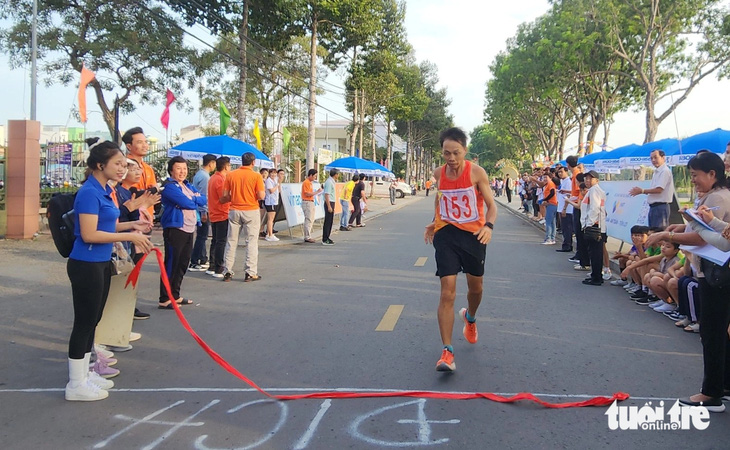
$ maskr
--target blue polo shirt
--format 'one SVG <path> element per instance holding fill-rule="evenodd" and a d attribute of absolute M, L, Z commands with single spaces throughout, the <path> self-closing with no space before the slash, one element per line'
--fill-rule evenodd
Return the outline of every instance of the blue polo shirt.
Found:
<path fill-rule="evenodd" d="M 113 243 L 98 243 L 92 244 L 84 242 L 81 237 L 79 214 L 93 214 L 98 216 L 97 230 L 112 233 L 116 231 L 116 226 L 119 215 L 119 210 L 116 206 L 111 196 L 112 188 L 108 186 L 102 186 L 93 176 L 89 176 L 77 193 L 74 203 L 75 229 L 74 233 L 76 237 L 73 248 L 69 257 L 76 260 L 88 262 L 101 262 L 110 261 L 113 247 Z"/>

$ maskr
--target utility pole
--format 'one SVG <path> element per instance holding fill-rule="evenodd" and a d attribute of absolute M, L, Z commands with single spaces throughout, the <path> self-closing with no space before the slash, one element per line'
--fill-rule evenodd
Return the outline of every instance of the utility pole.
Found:
<path fill-rule="evenodd" d="M 31 49 L 31 84 L 30 88 L 31 92 L 30 109 L 30 119 L 36 121 L 36 111 L 37 67 L 37 26 L 38 4 L 38 0 L 33 0 L 32 9 Z"/>

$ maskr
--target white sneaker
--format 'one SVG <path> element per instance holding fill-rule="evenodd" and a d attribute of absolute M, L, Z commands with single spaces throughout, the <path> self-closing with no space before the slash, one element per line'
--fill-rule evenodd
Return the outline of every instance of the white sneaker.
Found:
<path fill-rule="evenodd" d="M 612 280 L 610 284 L 614 286 L 624 286 L 628 285 L 628 281 L 619 279 L 613 281 Z"/>
<path fill-rule="evenodd" d="M 607 281 L 611 279 L 612 275 L 611 269 L 608 267 L 604 267 L 602 272 L 602 276 L 603 280 Z"/>
<path fill-rule="evenodd" d="M 108 397 L 108 392 L 87 379 L 81 382 L 75 382 L 69 381 L 65 389 L 65 399 L 69 401 L 95 401 L 104 399 Z"/>
<path fill-rule="evenodd" d="M 700 331 L 700 324 L 696 322 L 693 322 L 682 329 L 687 332 L 699 333 Z"/>
<path fill-rule="evenodd" d="M 273 242 L 279 241 L 280 239 L 273 235 L 271 236 L 267 236 L 264 238 L 266 241 Z"/>
<path fill-rule="evenodd" d="M 88 372 L 88 381 L 94 384 L 100 388 L 104 390 L 108 390 L 114 388 L 114 383 L 112 380 L 106 379 L 102 377 L 92 370 Z"/>
<path fill-rule="evenodd" d="M 637 286 L 637 284 L 633 282 L 631 282 L 623 286 L 625 290 L 629 291 Z"/>
<path fill-rule="evenodd" d="M 215 271 L 213 270 L 207 270 L 205 273 L 205 274 L 210 275 L 214 275 L 215 273 Z"/>
<path fill-rule="evenodd" d="M 541 219 L 537 222 L 540 224 L 545 225 L 546 222 L 545 219 Z"/>
<path fill-rule="evenodd" d="M 137 341 L 137 340 L 141 339 L 142 335 L 140 333 L 131 331 L 129 337 L 129 342 Z"/>
<path fill-rule="evenodd" d="M 675 311 L 677 308 L 677 306 L 673 304 L 666 303 L 663 305 L 661 305 L 655 308 L 654 307 L 654 311 L 661 313 Z"/>
<path fill-rule="evenodd" d="M 209 270 L 210 265 L 207 261 L 206 263 L 200 264 L 201 269 L 207 270 L 208 268 Z"/>
<path fill-rule="evenodd" d="M 224 276 L 224 274 L 222 273 L 213 273 L 212 276 L 214 278 L 223 278 Z"/>
<path fill-rule="evenodd" d="M 574 266 L 574 270 L 581 271 L 589 271 L 591 270 L 590 266 L 582 266 L 579 264 L 575 265 Z"/>
<path fill-rule="evenodd" d="M 660 300 L 662 299 L 655 301 L 648 304 L 647 306 L 648 306 L 653 309 L 662 305 L 665 304 L 664 300 Z"/>

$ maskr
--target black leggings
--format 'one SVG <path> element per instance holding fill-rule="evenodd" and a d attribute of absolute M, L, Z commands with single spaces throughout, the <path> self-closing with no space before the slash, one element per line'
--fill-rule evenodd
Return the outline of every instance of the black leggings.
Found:
<path fill-rule="evenodd" d="M 74 323 L 69 342 L 69 359 L 83 359 L 86 353 L 90 352 L 93 345 L 96 326 L 100 320 L 108 296 L 113 268 L 111 261 L 101 262 L 86 262 L 69 258 L 67 264 L 67 273 L 71 283 L 74 309 Z"/>

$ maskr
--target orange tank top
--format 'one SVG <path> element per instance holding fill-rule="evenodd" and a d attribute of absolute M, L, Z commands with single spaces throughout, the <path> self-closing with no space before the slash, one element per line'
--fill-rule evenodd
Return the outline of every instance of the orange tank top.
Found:
<path fill-rule="evenodd" d="M 449 224 L 466 231 L 475 232 L 484 227 L 486 221 L 484 211 L 484 199 L 482 195 L 472 182 L 471 177 L 471 165 L 470 161 L 465 161 L 465 167 L 460 177 L 454 180 L 446 178 L 446 165 L 441 168 L 441 173 L 437 187 L 437 200 L 435 223 L 435 231 Z"/>

